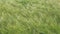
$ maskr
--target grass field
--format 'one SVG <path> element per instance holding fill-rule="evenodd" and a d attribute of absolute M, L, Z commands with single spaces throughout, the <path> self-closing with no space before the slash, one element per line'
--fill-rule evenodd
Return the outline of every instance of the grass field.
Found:
<path fill-rule="evenodd" d="M 60 34 L 60 0 L 0 0 L 0 34 Z"/>

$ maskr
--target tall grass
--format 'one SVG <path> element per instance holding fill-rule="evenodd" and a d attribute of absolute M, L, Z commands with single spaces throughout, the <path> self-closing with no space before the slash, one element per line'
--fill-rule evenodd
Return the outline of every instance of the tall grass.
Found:
<path fill-rule="evenodd" d="M 60 34 L 60 1 L 58 0 L 0 0 L 0 34 Z"/>

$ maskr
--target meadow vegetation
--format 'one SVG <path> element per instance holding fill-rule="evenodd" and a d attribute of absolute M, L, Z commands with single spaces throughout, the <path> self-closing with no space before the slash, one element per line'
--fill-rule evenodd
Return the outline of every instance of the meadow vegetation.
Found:
<path fill-rule="evenodd" d="M 0 0 L 0 34 L 60 34 L 60 1 L 58 0 Z"/>

